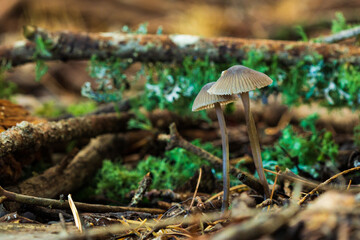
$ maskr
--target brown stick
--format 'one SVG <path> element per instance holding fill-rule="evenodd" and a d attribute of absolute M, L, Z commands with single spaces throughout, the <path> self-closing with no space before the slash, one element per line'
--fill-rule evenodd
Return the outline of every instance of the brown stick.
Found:
<path fill-rule="evenodd" d="M 322 187 L 329 183 L 333 180 L 339 177 L 340 176 L 347 174 L 351 172 L 360 170 L 360 167 L 353 167 L 355 168 L 348 169 L 337 174 L 336 174 L 328 179 L 322 183 L 320 184 L 307 194 L 300 200 L 299 200 L 298 204 L 300 205 L 304 203 L 308 198 L 310 196 L 320 189 Z M 347 189 L 346 188 L 346 186 L 343 186 L 343 190 Z"/>
<path fill-rule="evenodd" d="M 101 59 L 105 59 L 111 56 L 122 58 L 130 58 L 136 61 L 140 61 L 144 62 L 151 61 L 182 61 L 184 57 L 191 56 L 202 59 L 209 56 L 209 60 L 222 63 L 227 62 L 232 58 L 241 61 L 249 50 L 254 48 L 263 50 L 265 54 L 265 59 L 270 60 L 275 54 L 282 64 L 293 64 L 307 55 L 316 52 L 323 56 L 325 61 L 331 61 L 335 59 L 345 62 L 356 64 L 360 64 L 360 48 L 353 46 L 347 46 L 336 44 L 326 44 L 303 42 L 266 40 L 260 39 L 251 39 L 229 38 L 224 37 L 218 38 L 202 38 L 197 36 L 181 35 L 143 35 L 116 33 L 100 33 L 96 34 L 78 33 L 74 33 L 66 31 L 52 33 L 40 28 L 32 26 L 26 26 L 24 29 L 24 36 L 33 41 L 38 35 L 52 43 L 49 51 L 52 56 L 38 56 L 39 59 L 50 60 L 77 60 L 90 59 L 92 55 L 97 55 Z M 0 59 L 5 59 L 5 62 L 10 62 L 14 66 L 34 61 L 35 44 L 27 42 L 21 42 L 9 47 L 0 48 Z"/>
<path fill-rule="evenodd" d="M 222 160 L 219 158 L 211 154 L 203 149 L 196 146 L 185 140 L 179 133 L 176 128 L 175 123 L 172 123 L 169 128 L 170 128 L 170 135 L 161 134 L 158 139 L 162 141 L 168 141 L 168 149 L 171 149 L 175 147 L 180 147 L 185 149 L 207 160 L 215 167 L 222 170 Z M 245 172 L 230 165 L 230 174 L 238 178 L 243 183 L 256 191 L 260 194 L 264 195 L 264 190 L 262 184 L 258 180 L 248 173 Z"/>
<path fill-rule="evenodd" d="M 6 196 L 7 200 L 11 200 L 16 202 L 21 203 L 40 206 L 61 209 L 70 209 L 68 201 L 60 200 L 56 200 L 52 199 L 29 196 L 8 191 L 4 189 L 0 185 L 0 195 Z M 97 204 L 89 204 L 78 202 L 74 202 L 79 210 L 90 212 L 120 212 L 131 211 L 146 212 L 156 214 L 160 214 L 164 212 L 164 210 L 152 208 L 138 208 L 128 207 L 116 206 L 112 206 Z"/>
<path fill-rule="evenodd" d="M 64 142 L 81 137 L 92 137 L 106 133 L 121 132 L 127 130 L 127 122 L 132 115 L 124 113 L 120 117 L 115 113 L 111 114 L 108 114 L 93 116 L 73 118 L 56 122 L 52 122 L 40 123 L 35 125 L 28 122 L 24 121 L 5 131 L 0 134 L 0 157 L 19 150 L 29 149 L 36 150 L 43 146 L 47 146 L 57 142 Z"/>

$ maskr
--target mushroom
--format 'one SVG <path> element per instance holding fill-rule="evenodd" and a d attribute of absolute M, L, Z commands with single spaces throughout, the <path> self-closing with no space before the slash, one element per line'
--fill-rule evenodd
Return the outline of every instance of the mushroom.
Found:
<path fill-rule="evenodd" d="M 229 151 L 228 138 L 224 116 L 222 111 L 221 106 L 237 100 L 236 95 L 225 96 L 219 95 L 211 95 L 207 92 L 210 87 L 216 82 L 212 82 L 203 86 L 195 99 L 192 107 L 192 111 L 197 111 L 206 109 L 215 108 L 216 113 L 218 120 L 221 132 L 222 141 L 223 161 L 223 195 L 222 210 L 223 212 L 228 209 L 229 205 L 229 190 L 230 186 L 229 167 Z"/>
<path fill-rule="evenodd" d="M 227 70 L 222 72 L 221 77 L 217 81 L 208 91 L 209 94 L 220 95 L 231 95 L 235 94 L 239 96 L 242 100 L 244 106 L 245 116 L 249 137 L 251 149 L 253 154 L 254 162 L 260 180 L 264 188 L 265 197 L 270 198 L 270 192 L 268 184 L 266 179 L 262 162 L 259 140 L 254 120 L 250 110 L 249 91 L 264 87 L 269 85 L 272 83 L 272 79 L 266 75 L 260 72 L 251 69 L 241 65 L 236 65 L 231 67 Z"/>

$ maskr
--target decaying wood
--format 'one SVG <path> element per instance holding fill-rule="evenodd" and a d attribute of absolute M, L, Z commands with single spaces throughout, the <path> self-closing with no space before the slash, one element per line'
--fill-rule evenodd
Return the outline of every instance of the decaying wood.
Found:
<path fill-rule="evenodd" d="M 125 113 L 120 116 L 115 113 L 111 114 L 108 114 L 93 116 L 73 118 L 56 122 L 47 122 L 34 125 L 28 122 L 24 121 L 11 128 L 4 132 L 0 133 L 0 157 L 16 151 L 27 149 L 37 150 L 42 146 L 46 146 L 58 142 L 63 142 L 82 137 L 93 137 L 101 134 L 125 131 L 127 128 L 127 121 L 130 119 L 131 115 Z"/>
<path fill-rule="evenodd" d="M 92 55 L 97 55 L 101 59 L 105 59 L 111 57 L 130 58 L 136 61 L 146 62 L 149 61 L 181 61 L 186 57 L 191 56 L 195 58 L 203 58 L 207 57 L 214 62 L 228 62 L 230 58 L 236 59 L 240 61 L 244 58 L 249 50 L 254 48 L 263 50 L 265 54 L 265 59 L 271 59 L 272 56 L 276 55 L 282 64 L 293 64 L 306 55 L 316 52 L 323 56 L 325 61 L 337 60 L 356 64 L 360 64 L 360 48 L 353 46 L 346 46 L 335 44 L 330 45 L 326 44 L 303 42 L 256 39 L 251 39 L 229 38 L 225 37 L 219 38 L 202 38 L 198 36 L 182 35 L 145 35 L 114 33 L 100 33 L 96 34 L 76 33 L 66 31 L 58 32 L 47 32 L 46 30 L 33 26 L 24 26 L 24 33 L 25 37 L 32 41 L 39 36 L 46 41 L 51 43 L 49 49 L 51 56 L 38 56 L 39 59 L 50 60 L 79 60 L 90 59 Z M 34 61 L 35 43 L 23 41 L 15 44 L 9 47 L 2 47 L 0 50 L 0 57 L 14 66 Z"/>
<path fill-rule="evenodd" d="M 101 166 L 103 159 L 107 157 L 111 157 L 116 151 L 114 150 L 119 148 L 120 140 L 119 142 L 120 136 L 113 134 L 108 134 L 97 137 L 91 140 L 89 144 L 76 154 L 73 159 L 71 155 L 58 164 L 48 169 L 42 174 L 32 177 L 22 182 L 15 187 L 8 188 L 9 190 L 26 195 L 49 198 L 57 198 L 61 194 L 67 194 L 74 191 L 83 185 L 88 178 L 92 176 Z"/>
<path fill-rule="evenodd" d="M 176 126 L 173 122 L 170 126 L 170 135 L 159 135 L 159 140 L 164 141 L 168 141 L 168 149 L 171 149 L 175 147 L 180 147 L 185 149 L 209 161 L 211 164 L 220 169 L 222 169 L 222 160 L 219 158 L 211 154 L 203 149 L 196 146 L 185 140 L 179 133 L 176 128 Z M 252 189 L 256 191 L 263 196 L 263 188 L 260 182 L 250 174 L 243 171 L 232 166 L 230 166 L 230 173 Z"/>
<path fill-rule="evenodd" d="M 8 191 L 0 187 L 0 195 L 6 196 L 8 201 L 9 200 L 21 203 L 40 206 L 61 209 L 70 209 L 69 202 L 66 200 L 57 200 L 46 198 L 35 197 L 16 193 Z M 122 212 L 127 211 L 146 212 L 156 214 L 160 214 L 165 211 L 161 209 L 149 208 L 141 208 L 129 207 L 115 206 L 96 204 L 90 204 L 78 202 L 75 202 L 77 208 L 82 211 L 91 212 Z"/>

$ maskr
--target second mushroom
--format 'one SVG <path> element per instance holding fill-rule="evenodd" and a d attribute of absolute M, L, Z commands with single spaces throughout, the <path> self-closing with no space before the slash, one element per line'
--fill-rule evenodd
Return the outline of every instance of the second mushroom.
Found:
<path fill-rule="evenodd" d="M 223 162 L 223 195 L 222 210 L 223 212 L 227 210 L 229 206 L 229 190 L 230 186 L 229 169 L 229 151 L 228 138 L 224 116 L 220 105 L 224 105 L 228 103 L 236 101 L 237 99 L 236 95 L 225 96 L 217 95 L 211 95 L 207 92 L 215 82 L 211 82 L 203 86 L 195 99 L 192 107 L 192 111 L 197 111 L 211 108 L 215 108 L 216 113 L 218 120 L 221 133 L 222 140 Z"/>

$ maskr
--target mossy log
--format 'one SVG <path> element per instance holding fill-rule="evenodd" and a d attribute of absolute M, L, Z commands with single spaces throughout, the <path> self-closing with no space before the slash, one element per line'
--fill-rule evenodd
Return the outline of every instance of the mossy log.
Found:
<path fill-rule="evenodd" d="M 32 26 L 24 26 L 24 35 L 29 41 L 24 41 L 18 42 L 9 47 L 0 47 L 0 59 L 3 59 L 15 66 L 34 61 L 37 59 L 50 60 L 81 60 L 90 59 L 94 54 L 100 59 L 106 59 L 110 57 L 127 58 L 142 62 L 170 62 L 175 61 L 180 62 L 186 57 L 191 56 L 195 58 L 209 58 L 209 60 L 220 63 L 224 63 L 235 60 L 240 61 L 245 58 L 248 51 L 255 48 L 263 50 L 265 56 L 265 60 L 269 60 L 276 55 L 281 64 L 292 65 L 307 55 L 317 53 L 323 56 L 325 62 L 329 62 L 337 60 L 358 65 L 360 62 L 360 48 L 355 46 L 349 46 L 337 44 L 331 44 L 315 43 L 295 41 L 284 41 L 257 39 L 248 39 L 224 37 L 210 38 L 203 38 L 198 36 L 186 35 L 165 35 L 114 33 L 76 33 L 67 31 L 53 32 L 49 32 L 43 29 Z M 47 50 L 52 54 L 47 56 L 38 54 L 37 58 L 34 57 L 36 46 L 34 42 L 39 36 L 48 44 Z"/>

